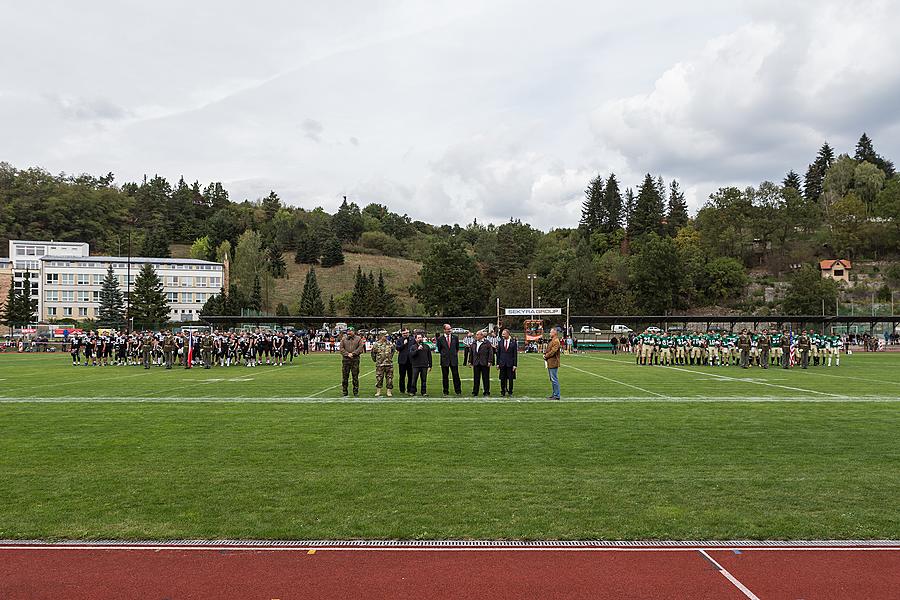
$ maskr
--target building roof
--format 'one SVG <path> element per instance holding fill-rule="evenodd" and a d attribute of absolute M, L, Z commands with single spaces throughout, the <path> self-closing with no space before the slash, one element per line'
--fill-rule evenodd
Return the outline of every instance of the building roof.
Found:
<path fill-rule="evenodd" d="M 41 261 L 99 262 L 106 263 L 124 263 L 129 261 L 133 264 L 143 264 L 147 263 L 156 264 L 183 264 L 206 265 L 213 265 L 224 266 L 220 263 L 190 258 L 163 258 L 143 257 L 95 256 L 74 257 L 62 256 L 45 256 L 40 257 Z"/>
<path fill-rule="evenodd" d="M 831 260 L 824 260 L 820 261 L 820 270 L 832 270 L 837 262 L 846 269 L 852 269 L 851 261 L 844 259 L 835 259 Z"/>
<path fill-rule="evenodd" d="M 67 241 L 51 240 L 28 240 L 12 239 L 8 242 L 16 244 L 26 244 L 49 245 L 70 245 L 77 246 L 88 245 L 88 242 Z"/>

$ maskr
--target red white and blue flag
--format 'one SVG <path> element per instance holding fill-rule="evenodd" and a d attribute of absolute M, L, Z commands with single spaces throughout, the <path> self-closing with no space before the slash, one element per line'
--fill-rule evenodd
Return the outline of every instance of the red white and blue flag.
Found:
<path fill-rule="evenodd" d="M 191 368 L 193 357 L 193 342 L 192 331 L 190 331 L 188 337 L 186 351 L 187 355 L 186 364 L 186 368 Z"/>

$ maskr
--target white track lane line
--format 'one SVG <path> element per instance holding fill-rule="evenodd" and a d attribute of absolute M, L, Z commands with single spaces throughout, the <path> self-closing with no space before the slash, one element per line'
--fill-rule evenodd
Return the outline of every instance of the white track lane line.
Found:
<path fill-rule="evenodd" d="M 717 568 L 720 573 L 742 592 L 745 596 L 751 600 L 760 600 L 758 596 L 757 596 L 745 586 L 736 578 L 709 555 L 706 551 L 702 549 L 698 552 Z"/>
<path fill-rule="evenodd" d="M 574 369 L 580 372 L 624 386 L 629 387 L 660 398 L 669 398 L 669 396 L 664 395 L 630 384 L 620 381 L 573 366 L 566 363 L 562 363 L 562 366 Z"/>
<path fill-rule="evenodd" d="M 309 398 L 314 398 L 324 393 L 341 386 L 342 382 L 324 389 L 311 395 Z M 371 370 L 364 373 L 359 376 L 360 379 L 366 376 L 375 372 L 375 368 Z M 348 381 L 348 385 L 352 382 Z"/>
<path fill-rule="evenodd" d="M 703 377 L 714 377 L 721 380 L 754 384 L 763 385 L 808 393 L 819 394 L 826 396 L 837 398 L 848 398 L 848 396 L 823 392 L 790 386 L 781 385 L 753 379 L 746 379 L 738 377 L 732 377 L 705 371 L 699 371 L 672 366 L 654 365 L 662 368 L 674 370 L 692 374 Z M 601 357 L 587 356 L 587 358 L 591 358 L 597 360 L 603 360 L 625 364 L 624 361 L 620 361 Z"/>

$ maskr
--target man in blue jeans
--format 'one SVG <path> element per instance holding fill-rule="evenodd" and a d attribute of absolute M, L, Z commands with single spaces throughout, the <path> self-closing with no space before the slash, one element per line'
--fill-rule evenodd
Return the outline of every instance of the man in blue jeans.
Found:
<path fill-rule="evenodd" d="M 546 350 L 543 355 L 551 383 L 552 389 L 552 395 L 547 398 L 549 400 L 560 400 L 560 388 L 558 378 L 558 371 L 560 364 L 561 345 L 560 345 L 558 329 L 554 327 L 551 330 L 551 339 Z"/>

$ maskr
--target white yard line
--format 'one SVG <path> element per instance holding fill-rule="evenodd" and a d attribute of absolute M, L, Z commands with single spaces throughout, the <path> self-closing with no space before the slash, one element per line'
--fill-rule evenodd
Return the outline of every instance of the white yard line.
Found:
<path fill-rule="evenodd" d="M 720 380 L 748 383 L 769 386 L 807 393 L 818 394 L 838 398 L 848 398 L 846 395 L 835 394 L 802 388 L 771 383 L 754 379 L 748 379 L 744 378 L 727 376 L 707 371 L 699 371 L 672 366 L 654 365 L 657 367 L 679 371 L 692 374 L 701 377 L 714 377 Z M 597 360 L 606 360 L 612 362 L 624 363 L 625 362 L 601 357 L 587 356 L 587 358 L 591 358 Z"/>
<path fill-rule="evenodd" d="M 830 377 L 844 379 L 849 379 L 862 381 L 876 383 L 881 383 L 893 385 L 900 385 L 900 381 L 891 381 L 865 378 L 841 375 L 835 375 L 827 373 L 822 373 L 815 370 L 807 370 L 802 372 L 807 375 Z"/>
<path fill-rule="evenodd" d="M 313 394 L 309 398 L 311 399 L 322 394 L 338 387 L 342 387 L 342 382 L 335 385 L 331 386 Z M 360 379 L 366 376 L 375 372 L 375 368 L 371 370 L 364 373 L 359 376 Z M 352 381 L 348 381 L 348 387 L 352 386 Z"/>
<path fill-rule="evenodd" d="M 698 551 L 711 563 L 716 567 L 718 571 L 736 587 L 750 600 L 760 600 L 758 596 L 757 596 L 744 585 L 727 570 L 711 557 L 705 550 L 702 549 Z"/>
<path fill-rule="evenodd" d="M 0 397 L 0 404 L 58 404 L 81 403 L 113 404 L 144 403 L 246 403 L 269 404 L 289 403 L 308 404 L 342 403 L 349 404 L 519 404 L 534 403 L 557 404 L 575 403 L 586 404 L 665 403 L 680 404 L 705 403 L 900 403 L 900 396 L 867 396 L 834 398 L 818 396 L 790 396 L 786 397 L 768 396 L 753 397 L 737 396 L 638 397 L 564 397 L 560 400 L 549 400 L 543 397 L 432 397 L 379 397 L 317 397 L 313 396 L 295 397 L 212 397 L 208 396 L 188 397 L 103 397 Z"/>
<path fill-rule="evenodd" d="M 580 372 L 624 386 L 629 387 L 660 398 L 670 398 L 668 396 L 661 394 L 630 384 L 620 381 L 573 366 L 566 363 L 562 363 L 562 366 L 574 369 Z"/>
<path fill-rule="evenodd" d="M 112 377 L 108 377 L 89 379 L 78 382 L 71 380 L 61 382 L 42 384 L 34 384 L 28 383 L 10 387 L 23 388 L 41 388 L 63 386 L 68 385 L 91 384 L 95 382 L 102 381 L 114 380 L 144 376 L 150 373 L 143 372 L 129 375 L 119 375 Z"/>

